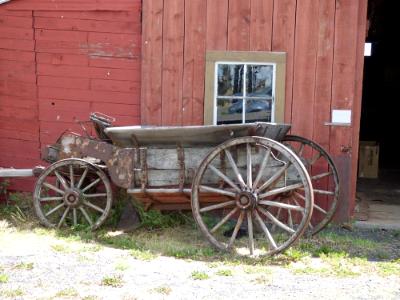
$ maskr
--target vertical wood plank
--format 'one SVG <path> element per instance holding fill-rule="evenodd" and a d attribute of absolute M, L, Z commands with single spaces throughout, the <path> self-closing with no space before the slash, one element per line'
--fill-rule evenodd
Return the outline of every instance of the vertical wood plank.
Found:
<path fill-rule="evenodd" d="M 286 70 L 286 83 L 285 93 L 286 97 L 285 106 L 285 122 L 291 123 L 293 92 L 292 88 L 293 80 L 294 43 L 296 16 L 296 0 L 274 0 L 273 24 L 272 47 L 272 51 L 281 51 L 287 53 Z"/>
<path fill-rule="evenodd" d="M 251 0 L 251 11 L 250 34 L 250 51 L 270 51 L 272 46 L 272 34 L 273 6 L 274 0 Z"/>
<path fill-rule="evenodd" d="M 363 77 L 364 59 L 364 45 L 366 37 L 367 16 L 367 12 L 368 0 L 359 0 L 358 29 L 357 48 L 356 75 L 355 82 L 356 84 L 355 89 L 355 94 L 353 108 L 353 121 L 352 119 L 353 126 L 352 165 L 351 169 L 352 171 L 352 177 L 350 191 L 350 199 L 354 200 L 351 201 L 349 209 L 350 213 L 354 212 L 355 201 L 356 192 L 357 174 L 358 156 L 359 142 L 360 120 L 361 116 L 362 94 Z"/>
<path fill-rule="evenodd" d="M 207 0 L 207 21 L 206 44 L 207 50 L 227 50 L 228 25 L 228 0 Z"/>
<path fill-rule="evenodd" d="M 205 63 L 206 23 L 207 3 L 202 0 L 192 0 L 186 1 L 185 8 L 185 34 L 184 57 L 183 93 L 182 113 L 183 115 L 182 119 L 183 125 L 199 125 L 203 124 L 204 95 Z"/>
<path fill-rule="evenodd" d="M 162 125 L 182 125 L 182 90 L 183 66 L 184 30 L 184 0 L 169 0 L 164 3 L 163 37 L 163 51 L 162 82 Z"/>
<path fill-rule="evenodd" d="M 248 51 L 250 47 L 250 21 L 251 15 L 250 0 L 229 0 L 228 27 L 228 50 L 235 51 Z"/>
<path fill-rule="evenodd" d="M 335 31 L 334 57 L 333 66 L 332 95 L 332 109 L 343 109 L 352 110 L 354 102 L 355 94 L 356 63 L 358 28 L 358 11 L 359 1 L 346 1 L 336 0 Z M 352 143 L 352 127 L 342 127 L 336 126 L 331 128 L 330 137 L 330 151 L 334 158 L 342 181 L 340 200 L 337 216 L 340 221 L 348 220 L 351 207 L 354 199 L 351 199 L 350 190 L 350 183 L 352 179 L 352 165 L 351 152 L 358 149 L 351 149 Z"/>
<path fill-rule="evenodd" d="M 318 32 L 318 10 L 319 6 L 317 1 L 313 0 L 304 0 L 297 3 L 295 39 L 294 61 L 293 84 L 292 124 L 292 131 L 296 134 L 311 139 L 313 135 L 313 122 L 307 122 L 304 120 L 313 120 L 314 114 L 315 73 L 316 67 Z"/>
<path fill-rule="evenodd" d="M 315 94 L 314 111 L 315 109 L 314 120 L 313 140 L 318 143 L 329 152 L 329 137 L 330 127 L 324 125 L 325 122 L 329 122 L 331 117 L 331 111 L 332 81 L 333 50 L 334 38 L 335 14 L 335 2 L 331 1 L 319 0 L 319 17 L 317 61 L 316 71 Z"/>
<path fill-rule="evenodd" d="M 162 125 L 162 45 L 163 23 L 163 0 L 149 0 L 143 1 L 142 34 L 142 69 L 141 92 L 141 123 L 144 125 Z"/>
<path fill-rule="evenodd" d="M 319 3 L 317 39 L 318 38 L 317 50 L 316 71 L 314 111 L 313 124 L 313 133 L 312 140 L 321 145 L 325 150 L 329 152 L 329 139 L 330 127 L 325 125 L 325 122 L 330 121 L 330 111 L 332 88 L 332 74 L 333 54 L 335 14 L 335 1 L 330 1 L 320 0 Z M 333 183 L 328 180 L 323 179 L 312 183 L 315 184 L 314 188 L 324 190 L 331 190 Z M 323 209 L 329 209 L 330 205 L 329 197 L 321 195 L 315 195 L 314 199 Z M 320 174 L 328 171 L 328 165 L 319 160 L 313 167 L 314 174 Z M 317 211 L 313 214 L 315 220 L 319 222 L 324 216 Z"/>

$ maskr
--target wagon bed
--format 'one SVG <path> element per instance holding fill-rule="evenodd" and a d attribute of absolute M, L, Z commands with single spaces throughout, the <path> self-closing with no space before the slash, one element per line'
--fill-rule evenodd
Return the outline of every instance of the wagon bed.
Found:
<path fill-rule="evenodd" d="M 193 126 L 139 126 L 109 127 L 103 131 L 109 136 L 113 143 L 121 147 L 149 146 L 160 145 L 174 145 L 179 144 L 184 147 L 191 145 L 198 145 L 202 146 L 217 145 L 229 139 L 247 136 L 259 136 L 268 138 L 279 141 L 286 135 L 291 126 L 287 124 L 268 123 L 262 122 L 247 124 L 233 124 L 221 126 L 217 125 Z"/>

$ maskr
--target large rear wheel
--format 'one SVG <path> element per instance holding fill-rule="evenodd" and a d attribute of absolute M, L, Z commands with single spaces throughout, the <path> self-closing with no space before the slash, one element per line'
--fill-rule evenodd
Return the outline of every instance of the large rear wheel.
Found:
<path fill-rule="evenodd" d="M 212 245 L 221 250 L 230 250 L 243 255 L 272 255 L 286 249 L 299 238 L 307 227 L 312 213 L 313 201 L 313 191 L 310 178 L 304 166 L 298 157 L 289 149 L 276 141 L 259 137 L 243 137 L 230 140 L 216 147 L 208 154 L 199 167 L 192 184 L 192 211 L 199 228 Z M 303 197 L 298 203 L 291 203 L 288 197 L 295 192 Z"/>

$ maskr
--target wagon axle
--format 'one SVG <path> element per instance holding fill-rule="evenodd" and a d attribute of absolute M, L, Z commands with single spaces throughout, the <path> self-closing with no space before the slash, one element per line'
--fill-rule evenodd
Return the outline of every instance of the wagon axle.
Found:
<path fill-rule="evenodd" d="M 258 196 L 256 193 L 252 192 L 242 191 L 236 195 L 236 205 L 241 209 L 245 210 L 249 209 L 253 210 L 257 207 L 258 201 Z"/>

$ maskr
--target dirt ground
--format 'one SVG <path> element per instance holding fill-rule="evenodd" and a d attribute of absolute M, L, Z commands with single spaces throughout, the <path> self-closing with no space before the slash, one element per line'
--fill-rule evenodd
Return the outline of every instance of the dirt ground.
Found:
<path fill-rule="evenodd" d="M 304 239 L 295 247 L 283 254 L 271 259 L 261 260 L 242 259 L 207 250 L 208 245 L 193 227 L 182 226 L 154 231 L 142 229 L 129 235 L 103 231 L 97 234 L 81 232 L 58 232 L 33 225 L 18 227 L 3 219 L 0 223 L 0 299 L 217 299 L 321 299 L 400 299 L 400 231 L 357 230 L 347 231 L 340 228 L 330 228 L 318 238 Z"/>

